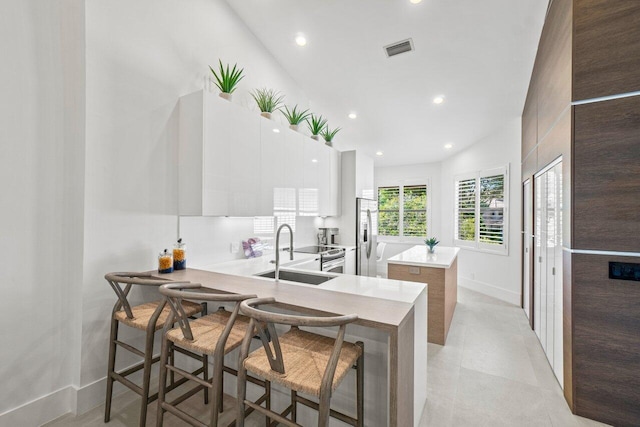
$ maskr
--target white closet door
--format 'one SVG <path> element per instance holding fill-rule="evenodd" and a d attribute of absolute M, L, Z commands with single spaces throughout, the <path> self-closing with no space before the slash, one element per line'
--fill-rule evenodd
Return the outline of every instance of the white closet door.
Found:
<path fill-rule="evenodd" d="M 555 241 L 556 235 L 555 231 L 556 225 L 556 189 L 555 168 L 551 168 L 545 175 L 547 184 L 546 204 L 546 213 L 545 217 L 546 223 L 546 323 L 546 354 L 550 364 L 553 366 L 554 350 L 554 320 L 555 310 L 554 306 L 555 288 L 555 253 L 556 245 Z"/>
<path fill-rule="evenodd" d="M 554 284 L 554 319 L 553 344 L 554 350 L 552 368 L 562 388 L 563 386 L 563 286 L 562 221 L 563 204 L 562 203 L 562 162 L 554 167 L 555 187 L 555 246 L 554 250 L 555 254 L 555 258 L 554 263 L 555 267 Z"/>
<path fill-rule="evenodd" d="M 542 278 L 546 278 L 546 274 L 542 275 L 542 246 L 541 242 L 543 241 L 542 235 L 543 211 L 543 196 L 545 185 L 545 177 L 543 175 L 535 178 L 534 187 L 535 196 L 534 205 L 535 212 L 534 253 L 534 311 L 534 330 L 539 339 L 541 339 L 541 324 Z"/>
<path fill-rule="evenodd" d="M 524 249 L 523 264 L 523 309 L 527 318 L 531 319 L 531 303 L 530 299 L 531 273 L 530 265 L 532 246 L 531 214 L 531 199 L 532 195 L 531 188 L 531 181 L 527 180 L 523 185 L 523 245 Z"/>

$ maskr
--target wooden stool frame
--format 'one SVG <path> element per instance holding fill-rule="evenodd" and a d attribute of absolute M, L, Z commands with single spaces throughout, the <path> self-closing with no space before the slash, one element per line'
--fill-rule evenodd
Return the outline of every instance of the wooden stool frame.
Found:
<path fill-rule="evenodd" d="M 109 273 L 104 276 L 116 294 L 118 299 L 112 310 L 109 347 L 107 385 L 104 420 L 105 424 L 110 420 L 114 381 L 118 381 L 142 397 L 139 419 L 139 426 L 144 427 L 146 423 L 147 405 L 157 399 L 158 393 L 150 394 L 150 385 L 151 365 L 159 361 L 161 356 L 153 356 L 153 348 L 156 329 L 158 320 L 166 304 L 165 300 L 158 304 L 146 327 L 145 350 L 141 351 L 133 346 L 118 340 L 119 321 L 116 317 L 117 311 L 124 310 L 128 319 L 134 319 L 132 308 L 127 298 L 134 285 L 159 287 L 172 282 L 153 276 L 148 273 L 126 272 L 119 272 L 115 273 Z M 115 371 L 116 350 L 119 346 L 141 357 L 143 361 L 120 372 Z M 126 376 L 143 369 L 143 383 L 141 387 L 130 380 Z M 195 357 L 202 362 L 202 367 L 192 373 L 197 374 L 203 373 L 206 378 L 208 366 L 207 358 Z M 176 381 L 172 378 L 171 390 L 187 382 L 184 378 Z M 201 315 L 206 314 L 207 310 L 206 304 L 202 305 Z M 205 405 L 208 401 L 208 396 L 205 392 Z"/>
<path fill-rule="evenodd" d="M 236 422 L 238 427 L 244 427 L 245 411 L 245 405 L 267 415 L 267 426 L 280 424 L 292 427 L 300 427 L 296 422 L 297 412 L 297 402 L 319 411 L 318 427 L 328 427 L 330 416 L 354 426 L 360 427 L 364 426 L 364 403 L 363 399 L 364 385 L 364 343 L 359 341 L 355 343 L 361 351 L 354 367 L 356 371 L 356 405 L 357 419 L 330 409 L 330 402 L 334 377 L 342 348 L 347 324 L 354 322 L 358 319 L 356 314 L 331 317 L 316 317 L 281 314 L 259 310 L 256 306 L 276 303 L 275 298 L 257 298 L 249 300 L 243 301 L 240 306 L 241 313 L 247 316 L 251 319 L 249 330 L 257 329 L 272 370 L 281 374 L 285 374 L 285 366 L 279 341 L 274 324 L 290 325 L 293 329 L 300 326 L 313 327 L 330 327 L 339 326 L 338 332 L 333 349 L 322 378 L 318 403 L 299 396 L 296 391 L 291 390 L 291 403 L 283 412 L 279 413 L 272 411 L 269 404 L 265 408 L 253 402 L 246 400 L 246 386 L 247 370 L 244 366 L 244 361 L 249 355 L 252 333 L 246 334 L 241 347 L 238 369 L 237 416 Z M 276 421 L 270 424 L 269 417 Z M 284 417 L 291 414 L 291 420 Z"/>

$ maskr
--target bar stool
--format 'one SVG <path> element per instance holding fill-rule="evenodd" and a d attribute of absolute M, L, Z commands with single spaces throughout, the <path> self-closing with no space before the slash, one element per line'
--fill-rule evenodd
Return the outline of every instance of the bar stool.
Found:
<path fill-rule="evenodd" d="M 105 278 L 116 294 L 118 299 L 112 311 L 110 334 L 107 385 L 104 422 L 109 422 L 110 418 L 114 381 L 118 381 L 141 396 L 141 403 L 139 421 L 139 426 L 144 427 L 146 423 L 147 405 L 157 398 L 157 393 L 150 396 L 150 377 L 152 364 L 160 360 L 159 356 L 153 357 L 153 348 L 155 332 L 164 327 L 171 312 L 165 300 L 146 303 L 132 307 L 127 298 L 134 285 L 158 287 L 171 281 L 155 277 L 148 273 L 122 272 L 105 274 Z M 121 323 L 129 327 L 145 331 L 146 335 L 144 352 L 137 348 L 118 339 L 118 330 Z M 119 372 L 115 371 L 116 350 L 119 346 L 143 358 L 142 362 Z M 182 309 L 186 315 L 191 316 L 199 313 L 206 314 L 206 305 L 189 302 L 184 302 Z M 143 383 L 141 387 L 127 378 L 131 374 L 143 369 Z M 203 365 L 193 373 L 197 375 L 201 373 L 207 378 L 208 362 L 205 358 L 199 358 Z M 172 383 L 173 388 L 185 383 L 186 379 L 181 379 Z M 205 403 L 209 398 L 205 394 Z"/>
<path fill-rule="evenodd" d="M 224 356 L 240 346 L 246 334 L 252 335 L 249 331 L 249 318 L 239 315 L 240 301 L 256 297 L 253 295 L 226 294 L 207 292 L 196 292 L 203 287 L 198 284 L 175 283 L 161 286 L 160 293 L 164 295 L 171 308 L 169 319 L 164 328 L 160 369 L 160 384 L 158 401 L 157 426 L 163 426 L 164 411 L 168 411 L 187 423 L 196 426 L 206 425 L 176 406 L 202 389 L 210 391 L 212 403 L 209 426 L 217 426 L 219 414 L 222 410 L 223 394 L 223 372 L 237 375 L 237 371 L 224 365 Z M 195 356 L 199 354 L 213 356 L 213 371 L 211 380 L 203 380 L 167 362 L 170 354 L 173 349 Z M 222 306 L 217 312 L 189 321 L 183 308 L 189 300 L 235 303 L 233 310 L 228 312 Z M 177 374 L 199 384 L 195 387 L 169 402 L 166 398 L 166 394 L 169 390 L 166 386 L 167 372 Z M 264 401 L 270 402 L 269 386 L 264 381 L 254 380 L 255 383 L 264 387 L 266 392 L 256 401 L 259 405 Z M 172 322 L 177 323 L 179 327 L 170 328 Z"/>
<path fill-rule="evenodd" d="M 275 298 L 259 298 L 241 302 L 241 312 L 250 318 L 249 329 L 256 328 L 264 346 L 249 354 L 249 350 L 252 334 L 247 333 L 244 338 L 240 352 L 238 375 L 238 384 L 237 427 L 244 427 L 245 405 L 250 407 L 287 426 L 300 426 L 296 422 L 298 403 L 319 411 L 318 427 L 328 427 L 330 416 L 351 425 L 360 427 L 364 425 L 363 397 L 364 365 L 364 346 L 362 342 L 350 343 L 344 341 L 346 325 L 358 319 L 356 314 L 333 317 L 312 317 L 281 314 L 259 310 L 256 306 L 276 303 Z M 291 404 L 281 413 L 273 412 L 267 402 L 266 408 L 245 399 L 246 395 L 246 378 L 248 371 L 270 381 L 291 389 Z M 356 418 L 344 414 L 330 409 L 330 401 L 332 393 L 339 385 L 352 367 L 356 368 Z M 298 326 L 313 327 L 327 327 L 340 326 L 335 339 L 301 330 Z M 290 325 L 291 329 L 279 337 L 273 324 Z M 317 403 L 298 395 L 299 391 L 320 398 Z M 290 414 L 292 419 L 284 418 Z"/>

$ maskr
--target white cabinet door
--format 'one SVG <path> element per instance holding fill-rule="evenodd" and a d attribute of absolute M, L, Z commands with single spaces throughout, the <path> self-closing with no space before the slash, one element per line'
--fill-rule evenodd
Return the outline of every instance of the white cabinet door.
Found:
<path fill-rule="evenodd" d="M 230 182 L 228 157 L 230 152 L 230 142 L 233 132 L 231 121 L 232 111 L 228 101 L 207 92 L 202 92 L 204 100 L 204 107 L 198 114 L 203 122 L 203 132 L 202 139 L 192 143 L 201 147 L 202 174 L 200 178 L 202 182 L 202 192 L 200 196 L 202 201 L 202 210 L 200 215 L 211 216 L 229 215 L 229 186 Z M 180 172 L 190 173 L 190 168 Z"/>
<path fill-rule="evenodd" d="M 284 182 L 286 181 L 285 158 L 286 149 L 284 127 L 270 120 L 261 117 L 260 122 L 261 165 L 260 190 L 260 203 L 258 216 L 274 216 L 274 200 L 275 188 L 282 187 Z"/>
<path fill-rule="evenodd" d="M 231 115 L 228 125 L 223 125 L 231 127 L 230 137 L 226 142 L 229 146 L 228 166 L 229 182 L 229 215 L 240 217 L 255 216 L 259 212 L 260 200 L 260 188 L 259 181 L 261 174 L 260 116 L 237 105 L 231 105 Z"/>
<path fill-rule="evenodd" d="M 331 156 L 332 148 L 322 144 L 317 147 L 317 158 L 318 188 L 319 197 L 318 208 L 319 215 L 324 217 L 332 215 L 331 211 Z"/>
<path fill-rule="evenodd" d="M 562 195 L 562 162 L 554 167 L 555 189 L 556 189 L 555 200 L 555 246 L 554 251 L 555 255 L 554 266 L 555 264 L 554 287 L 554 310 L 553 339 L 554 353 L 552 363 L 554 372 L 562 388 L 563 386 L 564 365 L 563 348 L 563 265 L 562 214 L 563 210 Z"/>
<path fill-rule="evenodd" d="M 302 139 L 303 153 L 302 165 L 303 167 L 303 184 L 298 193 L 298 198 L 299 206 L 298 212 L 300 216 L 319 216 L 319 161 L 320 147 L 318 142 L 305 137 Z"/>
<path fill-rule="evenodd" d="M 356 273 L 356 252 L 355 248 L 353 249 L 346 250 L 345 255 L 345 264 L 344 273 L 346 274 L 350 274 L 355 275 Z"/>

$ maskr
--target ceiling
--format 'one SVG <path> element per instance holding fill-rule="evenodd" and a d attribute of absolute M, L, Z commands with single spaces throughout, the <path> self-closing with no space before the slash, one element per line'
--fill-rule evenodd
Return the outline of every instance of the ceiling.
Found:
<path fill-rule="evenodd" d="M 549 0 L 424 0 L 417 5 L 401 0 L 226 0 L 268 50 L 308 95 L 313 110 L 329 118 L 330 125 L 344 128 L 336 137 L 333 145 L 341 149 L 357 148 L 376 159 L 376 165 L 400 165 L 439 161 L 485 137 L 509 120 L 521 116 L 536 51 Z M 413 39 L 415 51 L 388 58 L 382 47 L 409 38 Z M 308 43 L 302 48 L 294 42 L 299 33 L 303 33 Z M 433 104 L 433 98 L 443 94 L 445 101 L 439 105 Z M 347 118 L 350 112 L 357 112 L 356 120 Z M 452 144 L 453 148 L 446 150 L 444 144 Z M 382 151 L 384 156 L 375 156 L 376 151 Z"/>

